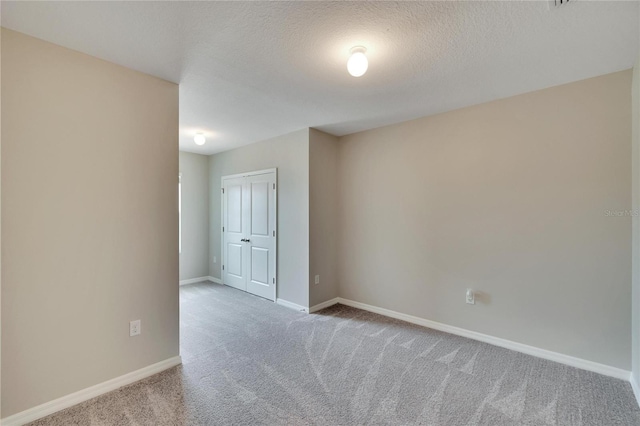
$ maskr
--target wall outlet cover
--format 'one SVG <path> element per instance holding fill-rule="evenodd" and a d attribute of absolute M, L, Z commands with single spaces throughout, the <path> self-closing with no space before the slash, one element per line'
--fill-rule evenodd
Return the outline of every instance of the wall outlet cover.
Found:
<path fill-rule="evenodd" d="M 133 320 L 135 321 L 130 321 L 130 337 L 136 336 L 141 334 L 141 320 Z"/>
<path fill-rule="evenodd" d="M 475 295 L 472 289 L 467 289 L 466 294 L 466 303 L 469 304 L 475 304 Z"/>

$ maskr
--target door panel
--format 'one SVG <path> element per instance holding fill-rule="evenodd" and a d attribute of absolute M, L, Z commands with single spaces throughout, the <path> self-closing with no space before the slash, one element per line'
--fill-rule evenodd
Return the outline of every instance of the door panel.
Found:
<path fill-rule="evenodd" d="M 276 287 L 275 283 L 276 271 L 276 244 L 275 231 L 276 223 L 275 219 L 276 213 L 276 193 L 275 189 L 276 177 L 274 173 L 246 177 L 247 178 L 251 216 L 251 226 L 248 237 L 251 249 L 249 253 L 250 258 L 247 263 L 249 269 L 248 274 L 247 291 L 262 297 L 276 301 Z"/>
<path fill-rule="evenodd" d="M 243 192 L 241 184 L 233 184 L 235 185 L 230 185 L 224 190 L 227 192 L 228 224 L 228 232 L 242 233 L 242 194 Z"/>
<path fill-rule="evenodd" d="M 243 256 L 242 254 L 244 246 L 239 244 L 230 243 L 228 244 L 227 255 L 226 269 L 227 274 L 233 275 L 240 278 L 243 278 L 243 261 L 242 263 Z"/>
<path fill-rule="evenodd" d="M 246 273 L 247 269 L 246 262 L 248 258 L 246 244 L 243 240 L 246 232 L 246 215 L 243 211 L 244 198 L 246 198 L 245 183 L 243 178 L 236 178 L 223 181 L 223 267 L 222 275 L 224 284 L 246 291 Z"/>
<path fill-rule="evenodd" d="M 269 250 L 264 248 L 256 247 L 251 247 L 251 281 L 257 284 L 269 285 Z"/>
<path fill-rule="evenodd" d="M 269 228 L 269 181 L 265 182 L 252 182 L 250 191 L 251 197 L 251 235 L 268 236 Z"/>

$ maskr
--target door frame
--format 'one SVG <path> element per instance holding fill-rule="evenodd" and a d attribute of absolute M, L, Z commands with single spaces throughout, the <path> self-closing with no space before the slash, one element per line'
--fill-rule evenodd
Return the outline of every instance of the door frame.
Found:
<path fill-rule="evenodd" d="M 224 187 L 224 180 L 229 179 L 240 178 L 260 175 L 274 173 L 275 179 L 274 199 L 275 221 L 275 237 L 274 246 L 275 256 L 273 268 L 275 278 L 273 300 L 276 303 L 279 278 L 278 277 L 278 239 L 279 235 L 278 222 L 278 168 L 269 168 L 260 170 L 234 174 L 230 175 L 225 175 L 221 177 L 221 208 L 221 222 L 220 226 L 221 232 L 221 266 L 226 264 L 224 245 L 225 238 L 224 231 L 222 231 L 224 224 L 224 193 L 222 192 Z M 224 281 L 225 274 L 221 268 L 221 282 L 223 285 L 227 285 Z"/>

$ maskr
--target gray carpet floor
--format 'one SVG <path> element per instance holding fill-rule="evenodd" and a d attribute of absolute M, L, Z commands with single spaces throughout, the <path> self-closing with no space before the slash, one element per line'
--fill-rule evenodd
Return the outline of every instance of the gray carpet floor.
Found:
<path fill-rule="evenodd" d="M 32 423 L 38 425 L 403 425 L 499 426 L 518 425 L 640 425 L 640 411 L 633 396 L 629 383 L 456 336 L 432 330 L 341 305 L 308 315 L 224 286 L 203 283 L 181 287 L 181 347 L 183 365 Z"/>

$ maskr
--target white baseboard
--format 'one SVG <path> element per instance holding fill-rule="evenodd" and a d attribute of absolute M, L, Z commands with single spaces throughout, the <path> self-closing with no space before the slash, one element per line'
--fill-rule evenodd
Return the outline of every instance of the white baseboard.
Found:
<path fill-rule="evenodd" d="M 309 308 L 309 313 L 313 313 L 319 311 L 328 307 L 339 303 L 339 298 L 337 297 L 321 303 Z"/>
<path fill-rule="evenodd" d="M 207 276 L 206 279 L 211 282 L 217 283 L 218 284 L 222 284 L 222 283 L 221 279 L 211 276 Z"/>
<path fill-rule="evenodd" d="M 600 374 L 628 381 L 630 380 L 631 375 L 630 371 L 594 362 L 547 350 L 508 340 L 448 325 L 425 319 L 414 316 L 393 311 L 342 298 L 338 298 L 338 303 L 376 313 L 385 316 L 398 319 L 415 324 L 494 345 L 519 352 Z"/>
<path fill-rule="evenodd" d="M 299 311 L 308 313 L 309 312 L 309 308 L 301 306 L 291 302 L 278 298 L 276 301 L 277 304 Z"/>
<path fill-rule="evenodd" d="M 3 419 L 0 422 L 4 426 L 20 426 L 73 406 L 119 388 L 133 383 L 178 365 L 182 363 L 180 355 L 168 359 L 96 385 L 37 406 L 26 410 Z"/>
<path fill-rule="evenodd" d="M 631 375 L 630 382 L 635 396 L 639 406 L 640 406 L 640 383 L 637 382 L 634 375 L 632 373 Z"/>
<path fill-rule="evenodd" d="M 180 280 L 179 283 L 180 286 L 185 285 L 202 282 L 209 281 L 209 277 L 207 276 L 202 276 L 204 277 L 191 278 L 193 279 Z"/>
<path fill-rule="evenodd" d="M 222 284 L 222 282 L 220 279 L 210 276 L 202 276 L 204 277 L 200 277 L 189 279 L 179 281 L 179 286 L 185 285 L 204 282 L 209 281 L 209 282 L 213 282 L 218 284 Z"/>

